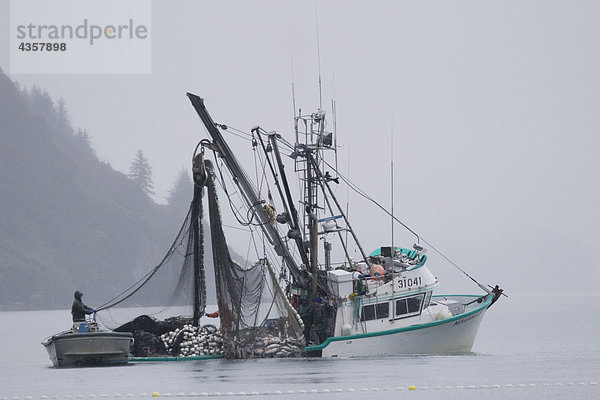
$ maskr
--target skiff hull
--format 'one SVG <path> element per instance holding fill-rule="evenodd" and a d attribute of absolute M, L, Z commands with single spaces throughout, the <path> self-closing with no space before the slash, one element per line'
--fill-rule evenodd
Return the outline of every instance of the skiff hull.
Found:
<path fill-rule="evenodd" d="M 335 357 L 350 357 L 416 354 L 440 354 L 470 352 L 472 348 L 479 326 L 486 311 L 492 302 L 492 296 L 488 296 L 482 303 L 471 309 L 447 319 L 438 321 L 382 331 L 348 336 L 330 337 L 322 345 L 306 347 L 308 356 Z"/>
<path fill-rule="evenodd" d="M 127 363 L 130 350 L 130 346 L 133 341 L 132 333 L 112 332 L 98 332 L 78 333 L 67 332 L 55 335 L 42 342 L 48 353 L 50 359 L 55 367 L 69 367 L 88 366 L 115 365 Z"/>

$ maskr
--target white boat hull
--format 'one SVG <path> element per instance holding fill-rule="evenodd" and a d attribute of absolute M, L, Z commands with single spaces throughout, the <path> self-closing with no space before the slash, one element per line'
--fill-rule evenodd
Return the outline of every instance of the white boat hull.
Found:
<path fill-rule="evenodd" d="M 345 357 L 378 356 L 412 354 L 434 354 L 470 352 L 472 348 L 479 326 L 487 308 L 491 305 L 492 299 L 490 295 L 485 301 L 476 308 L 444 320 L 370 333 L 356 335 L 335 337 L 328 338 L 322 345 L 307 347 L 308 355 L 327 357 Z"/>

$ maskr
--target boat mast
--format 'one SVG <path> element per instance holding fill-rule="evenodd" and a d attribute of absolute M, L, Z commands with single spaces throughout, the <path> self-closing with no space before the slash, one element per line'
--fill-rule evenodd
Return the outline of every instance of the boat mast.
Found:
<path fill-rule="evenodd" d="M 391 235 L 392 257 L 395 252 L 394 241 L 394 150 L 393 131 L 394 127 L 393 122 L 393 100 L 392 98 L 391 111 L 391 124 L 390 139 L 391 143 L 390 148 L 390 152 L 391 162 L 390 166 L 391 172 L 390 170 L 391 180 L 390 184 L 391 196 Z"/>
<path fill-rule="evenodd" d="M 391 104 L 391 116 L 390 139 L 391 143 L 390 147 L 391 159 L 391 167 L 390 165 L 391 172 L 391 181 L 390 185 L 391 195 L 391 255 L 390 264 L 391 268 L 392 282 L 394 282 L 395 274 L 394 262 L 394 258 L 396 251 L 394 240 L 394 154 L 393 127 L 394 129 L 393 120 L 393 98 Z M 396 315 L 396 302 L 392 300 L 392 315 Z M 392 298 L 396 297 L 395 296 L 395 284 L 391 284 Z M 396 319 L 392 318 L 392 323 L 394 323 Z"/>
<path fill-rule="evenodd" d="M 312 173 L 311 163 L 308 161 L 306 174 L 307 178 L 307 195 L 306 212 L 308 216 L 308 226 L 310 242 L 310 269 L 312 276 L 311 299 L 315 298 L 317 290 L 318 266 L 318 219 L 315 213 L 317 205 L 316 189 L 314 186 L 314 179 Z M 306 157 L 310 157 L 309 153 Z"/>

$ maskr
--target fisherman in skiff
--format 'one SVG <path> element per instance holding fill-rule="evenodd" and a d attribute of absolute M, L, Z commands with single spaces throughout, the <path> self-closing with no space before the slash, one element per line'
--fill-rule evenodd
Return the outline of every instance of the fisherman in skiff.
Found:
<path fill-rule="evenodd" d="M 81 298 L 83 294 L 79 291 L 75 291 L 74 296 L 74 300 L 72 306 L 71 312 L 74 324 L 74 328 L 80 324 L 81 322 L 85 322 L 85 316 L 96 312 L 97 311 L 87 306 L 83 303 Z"/>

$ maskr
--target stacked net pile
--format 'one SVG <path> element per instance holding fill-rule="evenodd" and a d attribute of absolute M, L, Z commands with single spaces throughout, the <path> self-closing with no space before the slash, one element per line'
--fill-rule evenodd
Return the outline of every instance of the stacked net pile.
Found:
<path fill-rule="evenodd" d="M 275 272 L 267 259 L 262 259 L 246 268 L 232 260 L 223 231 L 221 217 L 214 183 L 211 163 L 206 161 L 209 178 L 207 182 L 212 249 L 219 314 L 223 339 L 223 349 L 225 357 L 237 359 L 269 357 L 293 357 L 302 355 L 304 345 L 303 326 L 298 314 L 288 301 L 277 280 Z"/>

